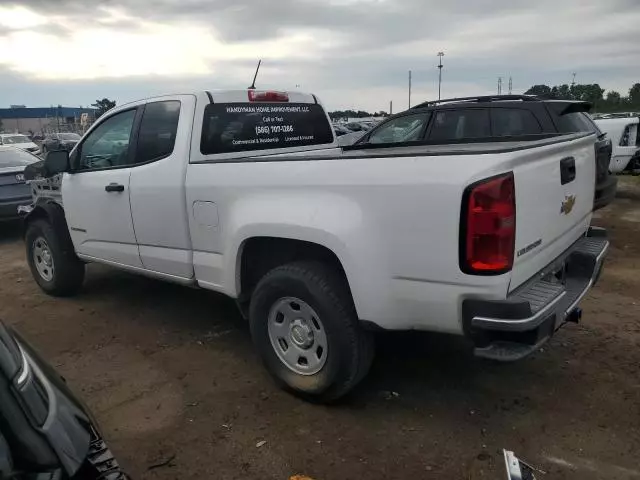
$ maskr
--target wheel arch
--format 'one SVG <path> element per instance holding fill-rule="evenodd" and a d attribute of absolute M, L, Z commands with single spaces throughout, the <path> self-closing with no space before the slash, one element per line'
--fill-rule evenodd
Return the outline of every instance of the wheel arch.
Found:
<path fill-rule="evenodd" d="M 256 235 L 245 238 L 240 244 L 237 251 L 235 270 L 236 274 L 235 286 L 243 313 L 253 290 L 261 278 L 270 270 L 281 265 L 297 261 L 318 261 L 333 267 L 343 279 L 352 299 L 356 304 L 345 264 L 335 249 L 321 243 L 305 239 L 282 236 L 269 236 Z"/>
<path fill-rule="evenodd" d="M 37 220 L 45 220 L 51 225 L 55 232 L 60 238 L 62 247 L 66 250 L 70 250 L 75 253 L 71 237 L 69 232 L 63 207 L 57 202 L 50 200 L 46 200 L 37 203 L 31 212 L 23 219 L 23 237 L 26 237 L 26 233 L 30 225 Z"/>

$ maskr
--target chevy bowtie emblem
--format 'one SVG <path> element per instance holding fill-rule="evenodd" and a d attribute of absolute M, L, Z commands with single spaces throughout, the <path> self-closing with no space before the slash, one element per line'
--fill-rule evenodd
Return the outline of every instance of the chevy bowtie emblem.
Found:
<path fill-rule="evenodd" d="M 574 195 L 567 195 L 563 201 L 561 205 L 560 213 L 567 215 L 571 212 L 575 204 L 576 200 L 576 196 Z"/>

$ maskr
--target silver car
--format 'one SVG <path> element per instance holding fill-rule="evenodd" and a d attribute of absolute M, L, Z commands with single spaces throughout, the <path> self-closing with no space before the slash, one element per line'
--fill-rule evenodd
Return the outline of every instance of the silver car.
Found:
<path fill-rule="evenodd" d="M 18 206 L 31 203 L 31 193 L 30 188 L 25 182 L 24 171 L 27 166 L 41 160 L 34 155 L 21 149 L 10 146 L 0 146 L 0 222 L 7 220 L 12 220 L 18 218 Z"/>

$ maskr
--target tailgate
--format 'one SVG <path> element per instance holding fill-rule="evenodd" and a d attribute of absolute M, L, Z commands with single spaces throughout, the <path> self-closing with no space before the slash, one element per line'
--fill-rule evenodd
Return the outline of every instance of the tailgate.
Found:
<path fill-rule="evenodd" d="M 572 141 L 547 146 L 534 151 L 515 166 L 514 172 L 516 199 L 516 235 L 514 264 L 511 279 L 510 290 L 515 289 L 549 265 L 583 235 L 589 226 L 594 198 L 595 170 L 595 135 L 581 136 Z"/>

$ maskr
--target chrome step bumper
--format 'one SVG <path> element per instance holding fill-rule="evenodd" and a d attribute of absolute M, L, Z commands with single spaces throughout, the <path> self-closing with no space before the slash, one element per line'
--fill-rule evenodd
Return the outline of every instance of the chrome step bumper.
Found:
<path fill-rule="evenodd" d="M 511 294 L 503 301 L 466 300 L 463 304 L 463 316 L 465 323 L 465 331 L 476 343 L 475 355 L 506 361 L 517 360 L 538 349 L 565 321 L 578 321 L 582 312 L 576 307 L 589 290 L 598 280 L 609 246 L 605 229 L 590 228 L 586 235 L 579 240 L 544 271 Z"/>

